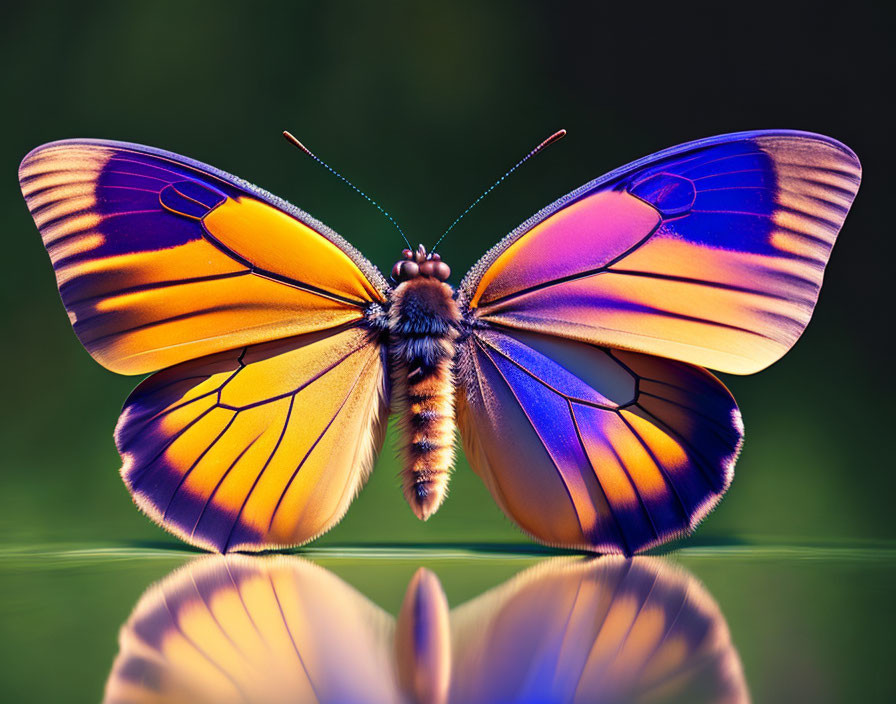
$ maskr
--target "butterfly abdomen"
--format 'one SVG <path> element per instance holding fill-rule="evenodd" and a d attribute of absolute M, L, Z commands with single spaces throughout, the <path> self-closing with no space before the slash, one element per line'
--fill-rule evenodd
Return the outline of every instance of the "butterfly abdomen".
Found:
<path fill-rule="evenodd" d="M 394 396 L 403 432 L 402 444 L 404 465 L 402 473 L 402 484 L 406 500 L 419 518 L 425 520 L 437 510 L 445 495 L 453 457 L 455 420 L 454 405 L 453 361 L 460 314 L 450 286 L 436 279 L 420 277 L 402 283 L 394 290 L 389 322 Z"/>

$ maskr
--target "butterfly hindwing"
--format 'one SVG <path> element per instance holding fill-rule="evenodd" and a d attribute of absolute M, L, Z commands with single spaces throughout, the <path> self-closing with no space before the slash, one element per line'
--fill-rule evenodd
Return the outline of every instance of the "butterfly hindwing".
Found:
<path fill-rule="evenodd" d="M 221 171 L 174 154 L 128 143 L 85 140 L 73 140 L 46 144 L 27 155 L 18 171 L 22 190 L 52 260 L 61 296 L 80 341 L 101 364 L 118 373 L 141 374 L 221 351 L 360 321 L 367 304 L 384 300 L 387 285 L 381 274 L 347 243 L 305 213 L 259 189 Z"/>
<path fill-rule="evenodd" d="M 530 535 L 552 545 L 631 554 L 689 531 L 713 507 L 730 483 L 742 436 L 741 416 L 733 399 L 722 383 L 703 369 L 681 363 L 528 332 L 480 329 L 465 340 L 460 354 L 458 416 L 467 457 L 505 513 Z"/>
<path fill-rule="evenodd" d="M 216 551 L 255 550 L 302 544 L 328 530 L 340 520 L 367 477 L 383 441 L 388 410 L 387 377 L 382 348 L 364 328 L 352 327 L 335 332 L 319 332 L 221 353 L 182 364 L 155 374 L 138 386 L 126 403 L 116 431 L 116 442 L 123 459 L 122 476 L 139 506 L 155 521 L 188 542 Z"/>
<path fill-rule="evenodd" d="M 859 186 L 861 170 L 857 158 L 847 147 L 829 138 L 802 132 L 761 131 L 725 135 L 674 147 L 621 168 L 565 196 L 520 226 L 482 259 L 463 280 L 459 291 L 479 321 L 662 356 L 731 373 L 755 373 L 780 358 L 800 336 L 813 311 L 830 251 Z"/>

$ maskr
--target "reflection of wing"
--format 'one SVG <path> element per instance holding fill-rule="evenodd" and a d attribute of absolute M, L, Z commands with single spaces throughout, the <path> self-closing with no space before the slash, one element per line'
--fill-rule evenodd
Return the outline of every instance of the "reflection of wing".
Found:
<path fill-rule="evenodd" d="M 799 132 L 764 131 L 726 135 L 682 145 L 627 165 L 576 190 L 531 218 L 486 254 L 461 283 L 460 294 L 482 321 L 656 355 L 733 373 L 753 373 L 776 361 L 792 346 L 810 320 L 832 246 L 858 188 L 861 173 L 858 160 L 847 147 L 829 138 Z"/>
<path fill-rule="evenodd" d="M 267 704 L 305 702 L 399 702 L 391 658 L 392 619 L 360 594 L 322 568 L 297 558 L 211 557 L 192 562 L 147 591 L 120 632 L 120 649 L 106 685 L 105 704 L 153 703 L 184 704 L 263 702 Z"/>
<path fill-rule="evenodd" d="M 600 558 L 589 560 L 554 559 L 533 568 L 500 587 L 452 611 L 453 673 L 450 701 L 464 704 L 530 702 L 620 703 L 625 702 L 739 703 L 749 700 L 741 665 L 721 612 L 697 580 L 679 568 L 657 559 Z"/>
<path fill-rule="evenodd" d="M 631 554 L 693 528 L 711 508 L 729 486 L 742 435 L 739 411 L 727 388 L 707 371 L 684 364 L 630 352 L 608 350 L 581 343 L 519 331 L 499 332 L 485 329 L 476 331 L 464 342 L 459 359 L 458 419 L 468 459 L 504 512 L 529 534 L 548 544 Z"/>
<path fill-rule="evenodd" d="M 116 441 L 124 462 L 122 474 L 138 505 L 162 526 L 191 543 L 217 551 L 281 547 L 307 542 L 336 524 L 365 481 L 383 441 L 387 413 L 385 368 L 381 349 L 362 328 L 351 327 L 338 332 L 314 333 L 219 354 L 181 364 L 153 375 L 136 388 L 127 401 L 116 431 Z"/>
<path fill-rule="evenodd" d="M 139 375 L 216 352 L 332 327 L 362 319 L 364 306 L 384 298 L 387 284 L 375 268 L 342 239 L 294 207 L 230 175 L 177 155 L 133 144 L 74 139 L 41 146 L 24 158 L 19 173 L 22 190 L 51 258 L 62 298 L 80 341 L 97 360 L 112 371 Z"/>

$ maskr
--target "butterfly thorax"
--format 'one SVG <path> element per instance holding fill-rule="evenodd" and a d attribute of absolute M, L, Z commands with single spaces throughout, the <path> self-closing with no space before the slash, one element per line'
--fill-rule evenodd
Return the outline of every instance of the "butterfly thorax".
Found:
<path fill-rule="evenodd" d="M 452 368 L 461 315 L 452 289 L 445 281 L 451 270 L 435 255 L 427 255 L 421 247 L 416 253 L 405 249 L 404 258 L 393 267 L 393 278 L 400 282 L 393 291 L 389 315 L 389 346 L 392 359 L 393 397 L 403 434 L 402 442 L 404 466 L 402 474 L 403 490 L 407 501 L 418 517 L 425 520 L 437 510 L 445 495 L 453 457 L 454 431 L 454 384 Z"/>

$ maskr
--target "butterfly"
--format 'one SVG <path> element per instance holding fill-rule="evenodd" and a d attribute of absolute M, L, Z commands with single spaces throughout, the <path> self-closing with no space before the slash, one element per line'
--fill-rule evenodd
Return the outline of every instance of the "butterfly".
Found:
<path fill-rule="evenodd" d="M 630 555 L 691 531 L 729 487 L 744 433 L 739 409 L 725 385 L 704 368 L 735 374 L 756 373 L 779 359 L 794 344 L 811 318 L 831 249 L 859 187 L 861 171 L 856 154 L 832 138 L 796 131 L 758 131 L 729 134 L 687 143 L 635 161 L 578 188 L 535 214 L 488 251 L 453 289 L 447 282 L 451 270 L 438 253 L 405 249 L 388 280 L 350 244 L 312 216 L 239 178 L 173 153 L 122 142 L 71 139 L 37 147 L 20 164 L 20 186 L 50 256 L 63 302 L 79 340 L 100 364 L 119 374 L 151 374 L 127 399 L 115 431 L 123 478 L 139 508 L 180 539 L 213 551 L 252 551 L 304 544 L 335 526 L 367 479 L 382 444 L 390 411 L 401 419 L 404 495 L 421 520 L 433 515 L 445 496 L 458 426 L 466 456 L 500 507 L 527 535 L 549 545 Z"/>
<path fill-rule="evenodd" d="M 493 703 L 532 702 L 750 702 L 741 662 L 722 612 L 699 581 L 683 569 L 655 557 L 551 558 L 529 569 L 452 610 L 436 574 L 421 567 L 410 580 L 396 618 L 325 568 L 295 556 L 228 555 L 199 557 L 146 590 L 119 634 L 119 650 L 106 683 L 104 703 L 347 702 Z"/>

